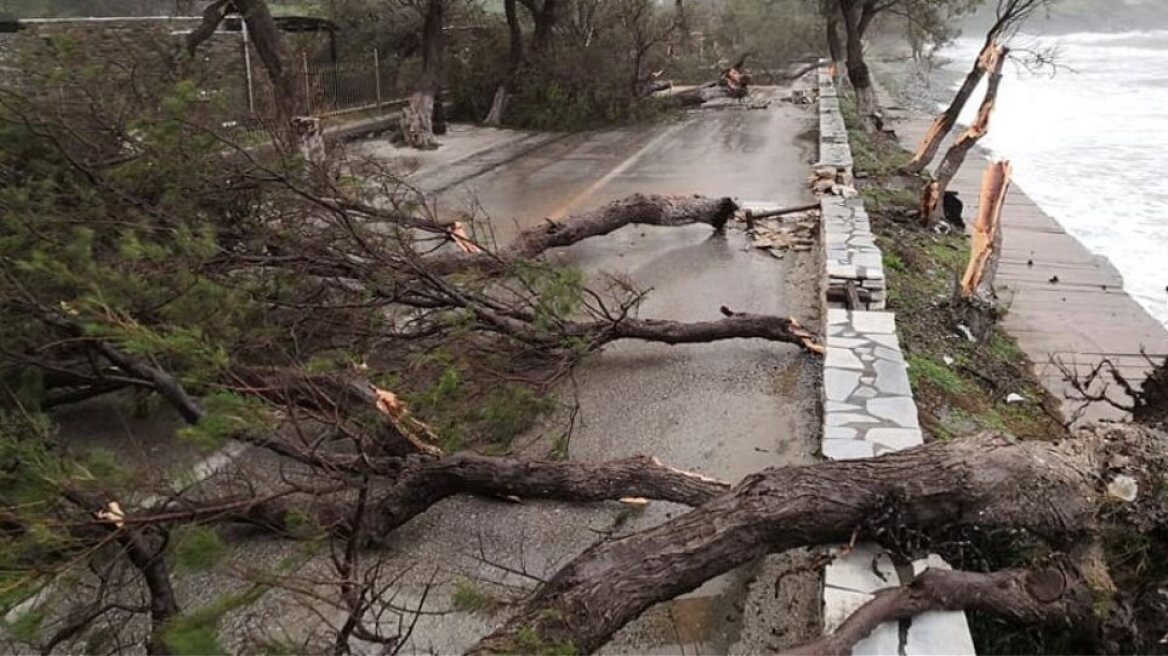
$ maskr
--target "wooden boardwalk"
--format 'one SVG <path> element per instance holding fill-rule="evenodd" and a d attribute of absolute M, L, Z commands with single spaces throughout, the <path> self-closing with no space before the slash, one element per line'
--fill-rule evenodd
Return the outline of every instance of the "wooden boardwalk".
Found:
<path fill-rule="evenodd" d="M 1150 370 L 1141 349 L 1160 362 L 1168 352 L 1168 330 L 1123 290 L 1123 279 L 1106 258 L 1095 256 L 1032 201 L 1016 183 L 1009 189 L 1003 212 L 1003 250 L 994 286 L 1008 310 L 1003 325 L 1034 363 L 1036 373 L 1046 388 L 1057 398 L 1063 399 L 1063 413 L 1069 418 L 1081 407 L 1055 361 L 1059 360 L 1083 373 L 1106 357 L 1130 380 L 1139 383 Z M 949 188 L 958 192 L 965 205 L 964 215 L 969 222 L 976 214 L 985 152 L 973 151 Z M 906 148 L 913 150 L 928 128 L 931 119 L 887 104 L 890 123 Z M 1094 403 L 1081 411 L 1081 420 L 1122 419 L 1125 414 L 1103 403 Z M 1125 397 L 1113 383 L 1107 391 L 1111 397 L 1122 401 Z"/>

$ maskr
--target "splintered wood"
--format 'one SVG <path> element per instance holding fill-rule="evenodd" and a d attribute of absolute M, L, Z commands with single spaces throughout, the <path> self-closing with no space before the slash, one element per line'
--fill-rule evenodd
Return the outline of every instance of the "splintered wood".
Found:
<path fill-rule="evenodd" d="M 439 441 L 428 425 L 413 417 L 404 403 L 393 393 L 371 384 L 369 386 L 376 399 L 376 409 L 387 418 L 390 422 L 418 451 L 437 456 L 443 455 L 443 451 L 432 443 Z"/>
<path fill-rule="evenodd" d="M 997 259 L 1000 248 L 1000 238 L 1001 212 L 1008 189 L 1012 170 L 1009 161 L 991 162 L 983 175 L 978 212 L 972 234 L 970 259 L 962 279 L 961 288 L 962 294 L 966 299 L 974 296 L 985 278 L 988 271 L 993 271 L 992 263 Z"/>
<path fill-rule="evenodd" d="M 450 234 L 451 238 L 459 249 L 463 252 L 470 253 L 479 253 L 483 251 L 468 235 L 462 222 L 454 221 L 450 228 Z"/>

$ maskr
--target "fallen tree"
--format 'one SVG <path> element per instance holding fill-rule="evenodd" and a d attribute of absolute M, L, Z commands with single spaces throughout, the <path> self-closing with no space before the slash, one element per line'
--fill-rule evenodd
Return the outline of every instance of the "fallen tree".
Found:
<path fill-rule="evenodd" d="M 742 55 L 734 65 L 722 72 L 718 79 L 677 93 L 673 96 L 682 107 L 695 107 L 717 98 L 731 98 L 738 99 L 746 97 L 749 93 L 749 86 L 751 82 L 751 75 L 745 68 L 746 55 Z"/>
<path fill-rule="evenodd" d="M 673 322 L 635 316 L 644 293 L 622 280 L 609 292 L 590 289 L 583 275 L 547 262 L 547 252 L 634 224 L 723 228 L 736 208 L 731 200 L 639 197 L 535 228 L 501 249 L 490 248 L 408 198 L 366 189 L 304 187 L 295 164 L 224 155 L 225 143 L 172 118 L 172 106 L 117 113 L 99 105 L 48 110 L 4 97 L 0 179 L 12 202 L 0 247 L 0 309 L 11 318 L 0 330 L 4 412 L 0 414 L 0 531 L 7 565 L 23 587 L 55 575 L 76 584 L 98 580 L 84 614 L 63 606 L 42 626 L 53 630 L 38 646 L 66 645 L 80 651 L 88 628 L 99 634 L 108 613 L 145 617 L 146 631 L 121 647 L 163 652 L 184 611 L 174 593 L 167 543 L 178 528 L 244 524 L 284 537 L 324 540 L 333 570 L 309 592 L 343 611 L 330 648 L 342 654 L 363 642 L 391 646 L 407 642 L 409 631 L 370 621 L 370 594 L 391 605 L 393 579 L 375 581 L 378 567 L 359 568 L 367 548 L 453 495 L 588 502 L 645 498 L 685 504 L 694 510 L 643 531 L 598 542 L 566 565 L 476 647 L 477 651 L 538 651 L 541 644 L 592 652 L 643 611 L 761 554 L 865 538 L 897 547 L 904 531 L 937 544 L 974 530 L 1009 529 L 1036 541 L 1049 559 L 965 577 L 923 577 L 914 591 L 884 595 L 841 629 L 827 649 L 842 650 L 876 621 L 938 607 L 990 609 L 1020 619 L 1088 627 L 1110 600 L 1120 609 L 1130 600 L 1110 587 L 1092 547 L 1118 529 L 1158 537 L 1165 516 L 1162 473 L 1168 469 L 1162 434 L 1138 428 L 1106 427 L 1065 442 L 1020 442 L 1001 435 L 954 440 L 879 458 L 763 470 L 734 485 L 668 467 L 647 456 L 595 464 L 474 455 L 438 447 L 442 420 L 509 384 L 540 390 L 523 376 L 567 369 L 589 352 L 621 338 L 675 344 L 749 338 L 795 344 L 802 359 L 821 351 L 813 333 L 789 319 L 711 308 L 709 321 Z M 238 442 L 279 456 L 280 474 L 150 491 L 62 448 L 41 411 L 118 391 L 161 398 L 187 422 L 186 432 L 214 447 Z M 515 395 L 506 397 L 510 436 L 526 427 Z M 450 424 L 473 429 L 475 416 L 454 414 Z M 395 184 L 372 171 L 365 182 Z M 88 90 L 99 101 L 107 82 Z M 129 153 L 123 134 L 137 134 Z"/>
<path fill-rule="evenodd" d="M 925 537 L 924 546 L 979 531 L 1006 529 L 1027 535 L 1050 551 L 1032 566 L 994 572 L 926 571 L 907 587 L 881 591 L 830 635 L 801 649 L 797 653 L 844 653 L 881 622 L 935 610 L 982 610 L 1026 622 L 1073 629 L 1103 630 L 1100 608 L 1119 608 L 1130 601 L 1112 584 L 1101 545 L 1109 530 L 1159 531 L 1168 506 L 1157 490 L 1168 459 L 1164 434 L 1140 427 L 1112 426 L 1092 429 L 1062 443 L 1028 442 L 991 434 L 925 446 L 872 459 L 775 468 L 753 474 L 734 487 L 641 458 L 605 463 L 548 463 L 465 455 L 436 459 L 397 459 L 361 465 L 392 482 L 384 492 L 373 487 L 363 523 L 367 539 L 378 539 L 450 494 L 588 501 L 637 496 L 679 502 L 696 508 L 653 528 L 595 544 L 541 585 L 530 599 L 498 629 L 471 649 L 471 653 L 515 653 L 555 647 L 590 653 L 652 605 L 673 598 L 759 556 L 802 546 L 831 545 L 858 539 L 881 541 L 896 550 L 898 542 L 885 539 L 906 532 Z M 173 502 L 153 511 L 125 514 L 117 531 L 153 530 L 188 522 L 244 522 L 281 533 L 291 533 L 286 518 L 310 509 L 318 526 L 343 538 L 353 531 L 352 501 L 307 504 L 292 497 Z"/>
<path fill-rule="evenodd" d="M 963 527 L 1002 527 L 1026 531 L 1048 541 L 1056 549 L 1089 542 L 1098 534 L 1107 496 L 1101 486 L 1116 476 L 1111 463 L 1126 457 L 1125 475 L 1157 479 L 1166 454 L 1162 435 L 1132 430 L 1119 435 L 1099 434 L 1063 444 L 1018 441 L 1004 436 L 985 436 L 932 445 L 872 459 L 770 469 L 748 477 L 727 494 L 658 527 L 594 546 L 549 579 L 517 614 L 471 652 L 509 653 L 522 649 L 519 633 L 535 631 L 543 645 L 571 645 L 583 652 L 596 651 L 613 633 L 653 604 L 688 592 L 711 578 L 766 553 L 803 546 L 845 543 L 855 538 L 879 540 L 880 533 L 903 529 L 938 536 Z M 982 606 L 1001 613 L 1018 614 L 1017 602 L 1050 609 L 1030 616 L 1071 626 L 1091 615 L 1093 595 L 1107 593 L 1105 574 L 1095 563 L 1071 560 L 1065 585 L 1043 598 L 1046 588 L 988 597 L 979 593 L 989 581 L 1045 579 L 1043 572 L 967 578 L 980 584 L 966 586 L 944 602 L 951 609 Z M 863 616 L 845 628 L 834 649 L 846 648 L 864 635 L 855 625 L 871 628 L 871 618 L 913 611 L 879 598 L 888 609 L 861 609 Z M 1146 500 L 1154 507 L 1164 502 L 1158 498 Z"/>
<path fill-rule="evenodd" d="M 523 231 L 514 241 L 495 252 L 480 250 L 476 252 L 452 251 L 427 257 L 422 264 L 429 272 L 440 275 L 471 269 L 499 269 L 520 260 L 532 259 L 551 249 L 566 247 L 588 238 L 605 235 L 628 225 L 647 225 L 674 227 L 701 223 L 712 227 L 719 233 L 739 208 L 730 198 L 674 197 L 636 194 L 625 199 L 611 203 L 601 209 L 571 216 L 559 221 L 548 220 L 540 226 Z"/>

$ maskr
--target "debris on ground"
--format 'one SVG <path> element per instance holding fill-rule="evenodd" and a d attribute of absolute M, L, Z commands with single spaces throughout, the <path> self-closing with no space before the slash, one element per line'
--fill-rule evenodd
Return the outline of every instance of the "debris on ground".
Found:
<path fill-rule="evenodd" d="M 819 211 L 811 210 L 776 217 L 754 218 L 748 217 L 748 233 L 755 248 L 766 251 L 775 257 L 781 259 L 785 251 L 805 252 L 811 250 L 815 243 L 819 219 Z"/>

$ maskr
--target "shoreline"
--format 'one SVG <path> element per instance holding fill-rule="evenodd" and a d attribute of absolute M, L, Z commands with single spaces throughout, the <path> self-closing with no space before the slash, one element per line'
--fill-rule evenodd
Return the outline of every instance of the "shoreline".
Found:
<path fill-rule="evenodd" d="M 1157 250 L 1168 242 L 1168 226 L 1162 222 L 1168 196 L 1148 174 L 1147 153 L 1122 134 L 1116 134 L 1111 142 L 1108 137 L 1092 136 L 1095 128 L 1108 130 L 1130 118 L 1131 110 L 1095 106 L 1099 113 L 1084 119 L 1083 134 L 1061 128 L 1062 138 L 1054 141 L 1044 133 L 1031 136 L 1019 126 L 1042 129 L 1026 112 L 1020 112 L 1019 101 L 1029 93 L 1016 90 L 1000 97 L 989 133 L 977 148 L 982 158 L 1014 160 L 1013 185 L 1022 189 L 1030 200 L 1124 279 L 1120 286 L 1157 321 L 1168 330 L 1168 304 L 1164 284 L 1168 282 L 1157 265 Z M 934 117 L 945 107 L 967 72 L 970 60 L 945 59 L 925 75 L 914 63 L 891 51 L 873 65 L 889 96 L 906 109 Z M 1061 97 L 1080 82 L 1052 84 L 1055 76 L 1035 75 L 1034 104 L 1048 106 L 1044 98 Z M 964 111 L 958 127 L 965 127 L 984 90 L 984 80 Z M 1164 128 L 1161 121 L 1132 126 L 1131 135 Z M 944 52 L 949 55 L 969 54 L 970 43 Z M 1026 82 L 1026 75 L 1014 72 L 1008 81 L 1011 86 Z M 1110 181 L 1124 179 L 1128 168 L 1137 173 L 1124 186 Z M 1100 76 L 1084 69 L 1082 85 Z M 1051 118 L 1065 125 L 1067 115 L 1056 113 Z M 1082 184 L 1065 184 L 1083 175 Z M 1168 30 L 1163 41 L 1168 44 Z"/>
<path fill-rule="evenodd" d="M 1168 356 L 1168 329 L 1125 289 L 1122 276 L 1106 256 L 1092 251 L 1016 184 L 1011 185 L 1002 218 L 1003 248 L 995 286 L 1007 310 L 1003 325 L 1034 364 L 1035 373 L 1046 389 L 1061 402 L 1064 417 L 1075 422 L 1124 419 L 1128 414 L 1100 401 L 1085 405 L 1069 384 L 1060 365 L 1081 376 L 1103 361 L 1111 361 L 1128 380 L 1140 385 L 1152 367 L 1142 353 L 1156 361 Z M 934 118 L 904 94 L 913 87 L 903 82 L 913 76 L 905 66 L 881 60 L 874 66 L 879 100 L 902 146 L 912 151 Z M 979 146 L 950 186 L 966 200 L 965 217 L 975 216 L 982 166 L 971 165 L 989 160 L 989 151 Z M 1117 401 L 1128 400 L 1117 388 L 1098 381 L 1091 391 L 1106 391 L 1108 398 Z M 891 92 L 883 83 L 891 78 L 901 92 Z"/>

